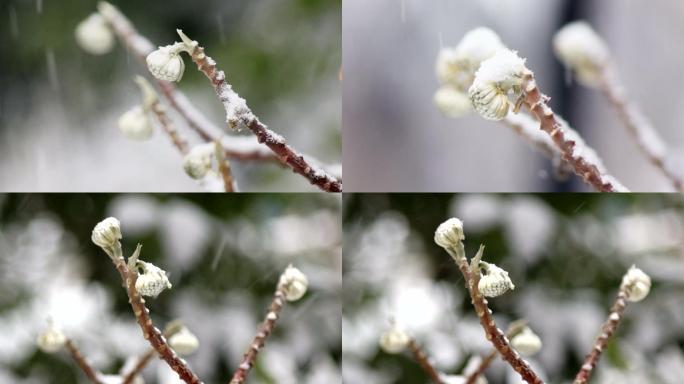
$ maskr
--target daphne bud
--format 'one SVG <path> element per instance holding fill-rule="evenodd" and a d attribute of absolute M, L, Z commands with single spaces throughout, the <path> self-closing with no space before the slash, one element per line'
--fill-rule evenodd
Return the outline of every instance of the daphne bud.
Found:
<path fill-rule="evenodd" d="M 201 179 L 205 177 L 211 168 L 212 158 L 215 151 L 215 147 L 213 143 L 203 144 L 193 147 L 183 159 L 183 167 L 186 173 L 193 179 Z"/>
<path fill-rule="evenodd" d="M 137 291 L 144 296 L 157 297 L 163 290 L 172 288 L 172 285 L 168 279 L 165 271 L 150 263 L 138 260 L 138 266 L 142 269 L 143 273 L 138 276 L 135 286 Z"/>
<path fill-rule="evenodd" d="M 280 278 L 279 284 L 282 288 L 288 301 L 297 301 L 306 293 L 308 285 L 308 278 L 298 269 L 290 265 L 289 265 L 283 273 Z"/>
<path fill-rule="evenodd" d="M 94 243 L 102 248 L 108 248 L 114 246 L 122 237 L 119 220 L 113 217 L 109 217 L 98 223 L 94 228 L 92 232 L 91 239 Z"/>
<path fill-rule="evenodd" d="M 169 344 L 174 351 L 181 355 L 188 355 L 194 353 L 197 349 L 199 345 L 199 342 L 196 336 L 192 333 L 185 327 L 182 327 L 178 332 L 172 335 L 169 339 Z"/>
<path fill-rule="evenodd" d="M 553 38 L 553 47 L 557 57 L 561 62 L 576 73 L 578 79 L 583 85 L 593 87 L 598 86 L 602 75 L 603 68 L 609 59 L 610 55 L 608 48 L 603 40 L 591 27 L 588 23 L 581 21 L 577 21 L 568 24 L 558 31 Z"/>
<path fill-rule="evenodd" d="M 542 342 L 538 335 L 535 334 L 529 327 L 525 327 L 521 332 L 512 337 L 511 341 L 511 345 L 522 355 L 526 356 L 530 356 L 535 354 L 539 352 L 542 346 Z"/>
<path fill-rule="evenodd" d="M 444 248 L 451 248 L 456 247 L 459 243 L 465 239 L 463 228 L 463 224 L 461 220 L 457 218 L 451 218 L 439 225 L 435 232 L 434 237 L 435 243 Z"/>
<path fill-rule="evenodd" d="M 396 354 L 402 352 L 408 345 L 410 341 L 410 338 L 408 334 L 400 328 L 396 326 L 392 326 L 392 327 L 381 335 L 379 342 L 380 347 L 386 352 L 392 354 Z"/>
<path fill-rule="evenodd" d="M 66 338 L 64 334 L 57 328 L 51 323 L 46 330 L 39 335 L 37 339 L 37 343 L 40 349 L 44 352 L 49 353 L 53 353 L 57 352 L 64 346 L 66 342 Z"/>
<path fill-rule="evenodd" d="M 77 25 L 75 32 L 76 41 L 81 48 L 87 52 L 96 55 L 101 55 L 109 52 L 113 47 L 115 41 L 112 31 L 104 18 L 99 13 L 94 13 Z"/>
<path fill-rule="evenodd" d="M 650 277 L 641 270 L 633 265 L 624 276 L 622 282 L 622 288 L 626 293 L 628 301 L 637 302 L 642 300 L 647 296 L 650 291 L 651 283 Z"/>
<path fill-rule="evenodd" d="M 485 274 L 481 276 L 478 286 L 478 290 L 486 297 L 496 297 L 503 294 L 509 290 L 513 290 L 515 287 L 508 275 L 508 272 L 499 267 L 494 264 L 483 262 L 479 263 Z"/>
<path fill-rule="evenodd" d="M 511 90 L 516 94 L 521 93 L 521 88 L 524 77 L 528 71 L 525 65 L 525 60 L 519 57 L 516 52 L 506 49 L 502 49 L 489 59 L 483 61 L 475 76 L 475 80 L 467 92 L 474 108 L 483 118 L 490 120 L 502 120 L 508 112 L 509 108 L 508 94 Z"/>
<path fill-rule="evenodd" d="M 184 49 L 184 44 L 178 42 L 177 44 L 161 47 L 149 54 L 146 59 L 147 65 L 150 72 L 158 79 L 169 81 L 180 81 L 184 71 L 184 63 L 179 53 Z"/>
<path fill-rule="evenodd" d="M 152 124 L 145 110 L 140 106 L 136 106 L 125 112 L 119 119 L 118 124 L 120 130 L 124 135 L 126 137 L 132 140 L 141 141 L 149 139 L 152 136 L 153 130 Z"/>
<path fill-rule="evenodd" d="M 459 118 L 469 113 L 472 109 L 471 102 L 467 95 L 455 88 L 449 85 L 444 85 L 434 94 L 434 101 L 439 110 L 446 116 L 450 118 Z"/>

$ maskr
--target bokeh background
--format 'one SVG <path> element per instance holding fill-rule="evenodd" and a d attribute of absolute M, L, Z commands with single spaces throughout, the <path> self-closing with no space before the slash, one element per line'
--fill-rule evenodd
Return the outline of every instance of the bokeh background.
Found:
<path fill-rule="evenodd" d="M 622 195 L 576 194 L 572 195 L 424 194 L 357 194 L 344 196 L 344 219 L 343 374 L 345 383 L 425 383 L 430 380 L 408 354 L 390 355 L 379 350 L 378 340 L 392 317 L 422 344 L 439 369 L 450 374 L 458 374 L 472 357 L 483 355 L 491 350 L 465 291 L 463 279 L 450 257 L 433 240 L 435 228 L 449 217 L 457 216 L 464 221 L 466 253 L 471 257 L 481 243 L 486 245 L 484 260 L 493 262 L 508 271 L 516 289 L 489 301 L 499 327 L 505 329 L 511 321 L 525 317 L 543 341 L 542 351 L 528 360 L 548 383 L 571 383 L 584 357 L 590 350 L 617 292 L 623 274 L 634 263 L 652 277 L 653 284 L 649 296 L 641 302 L 630 304 L 614 338 L 605 352 L 592 380 L 595 384 L 678 384 L 684 375 L 684 198 L 680 195 Z M 518 375 L 498 358 L 486 373 L 490 383 L 522 383 Z"/>
<path fill-rule="evenodd" d="M 248 196 L 166 195 L 0 195 L 0 335 L 0 384 L 87 383 L 66 352 L 45 355 L 36 348 L 35 340 L 49 316 L 74 340 L 94 366 L 106 373 L 115 374 L 128 358 L 142 354 L 149 346 L 136 323 L 119 277 L 109 259 L 90 239 L 93 226 L 108 215 L 121 220 L 124 253 L 131 254 L 137 242 L 143 244 L 142 259 L 153 263 L 169 272 L 173 288 L 146 302 L 159 329 L 171 319 L 181 318 L 200 340 L 199 351 L 185 359 L 205 383 L 227 383 L 266 313 L 280 274 L 291 262 L 309 277 L 309 290 L 301 301 L 286 304 L 275 330 L 260 354 L 249 378 L 249 383 L 341 383 L 341 246 L 340 197 L 315 194 L 301 196 L 261 194 Z M 162 362 L 155 359 L 143 372 L 147 383 L 178 384 L 177 376 Z"/>
<path fill-rule="evenodd" d="M 165 135 L 158 130 L 151 141 L 139 143 L 124 138 L 116 126 L 121 114 L 140 101 L 140 93 L 132 78 L 138 74 L 148 75 L 148 70 L 118 42 L 111 53 L 101 56 L 89 55 L 76 45 L 74 34 L 76 25 L 96 10 L 96 1 L 3 0 L 0 4 L 0 177 L 0 189 L 7 191 L 133 191 L 201 191 L 200 187 L 182 171 L 180 156 Z M 157 45 L 167 45 L 178 39 L 175 30 L 179 27 L 200 43 L 226 73 L 228 80 L 261 120 L 299 150 L 327 163 L 341 163 L 341 88 L 338 77 L 341 58 L 341 2 L 326 0 L 243 0 L 227 1 L 209 0 L 193 1 L 173 0 L 141 3 L 133 0 L 112 0 L 145 36 Z M 243 191 L 315 191 L 306 180 L 273 163 L 265 164 L 233 161 L 235 174 Z M 178 86 L 216 126 L 224 126 L 225 113 L 208 81 L 186 57 L 186 72 Z M 174 124 L 197 143 L 197 138 L 173 112 Z"/>
<path fill-rule="evenodd" d="M 343 110 L 344 132 L 344 165 L 347 170 L 346 187 L 353 191 L 497 192 L 588 190 L 575 176 L 565 183 L 554 181 L 548 160 L 534 151 L 509 129 L 474 115 L 457 120 L 444 118 L 433 104 L 433 95 L 438 87 L 434 66 L 440 46 L 455 46 L 468 30 L 484 25 L 497 32 L 508 47 L 519 51 L 535 74 L 542 90 L 551 97 L 551 107 L 567 119 L 601 155 L 608 170 L 633 191 L 670 191 L 671 186 L 637 149 L 609 104 L 599 92 L 566 82 L 566 71 L 552 54 L 551 35 L 570 20 L 586 19 L 608 43 L 629 97 L 641 107 L 669 146 L 673 160 L 684 173 L 684 131 L 680 130 L 683 102 L 678 92 L 684 81 L 684 52 L 672 40 L 684 34 L 684 3 L 670 0 L 638 1 L 609 0 L 601 1 L 579 0 L 429 0 L 346 0 L 343 5 L 344 95 Z"/>

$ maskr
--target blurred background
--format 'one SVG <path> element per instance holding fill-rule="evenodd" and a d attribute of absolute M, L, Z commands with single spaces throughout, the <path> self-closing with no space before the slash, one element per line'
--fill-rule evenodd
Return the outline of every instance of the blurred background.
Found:
<path fill-rule="evenodd" d="M 583 194 L 533 195 L 463 194 L 457 195 L 357 194 L 344 197 L 344 219 L 343 374 L 345 383 L 425 383 L 430 380 L 408 354 L 390 355 L 379 350 L 378 340 L 392 317 L 421 343 L 439 369 L 450 374 L 460 373 L 470 358 L 488 353 L 491 349 L 465 291 L 463 279 L 449 255 L 433 242 L 434 230 L 447 218 L 455 216 L 464 221 L 466 254 L 472 258 L 480 244 L 486 245 L 483 259 L 508 270 L 516 289 L 489 301 L 499 328 L 506 329 L 512 320 L 525 318 L 543 341 L 541 352 L 528 360 L 548 383 L 570 383 L 590 349 L 614 301 L 623 275 L 633 263 L 649 274 L 653 282 L 650 294 L 643 301 L 630 304 L 614 338 L 605 352 L 592 380 L 595 384 L 679 384 L 684 374 L 684 199 L 681 195 L 615 195 Z M 516 373 L 497 358 L 486 374 L 490 383 L 521 383 Z"/>
<path fill-rule="evenodd" d="M 496 31 L 508 47 L 519 51 L 533 71 L 543 92 L 551 96 L 551 107 L 568 120 L 600 154 L 608 170 L 633 191 L 670 191 L 672 186 L 638 150 L 607 100 L 597 92 L 567 81 L 566 71 L 552 53 L 551 40 L 554 32 L 571 20 L 584 19 L 607 41 L 630 99 L 639 104 L 670 148 L 670 154 L 684 172 L 684 132 L 681 127 L 683 101 L 679 96 L 679 85 L 683 84 L 684 52 L 671 44 L 673 37 L 684 35 L 684 3 L 666 0 L 643 1 L 533 0 L 431 0 L 380 0 L 376 1 L 346 0 L 343 5 L 344 95 L 343 111 L 344 131 L 344 165 L 347 170 L 347 188 L 355 191 L 502 192 L 588 190 L 582 181 L 573 176 L 566 183 L 554 181 L 548 159 L 534 151 L 508 128 L 473 115 L 456 120 L 443 117 L 433 103 L 433 96 L 438 87 L 434 66 L 440 46 L 455 46 L 467 31 L 484 25 Z"/>
<path fill-rule="evenodd" d="M 123 137 L 116 126 L 119 116 L 141 100 L 140 93 L 132 78 L 139 73 L 148 76 L 148 70 L 118 42 L 111 53 L 95 57 L 76 46 L 74 34 L 76 26 L 96 9 L 96 1 L 3 0 L 0 4 L 0 159 L 0 184 L 5 191 L 201 191 L 200 187 L 182 171 L 180 156 L 165 135 L 158 129 L 151 141 L 134 142 Z M 341 163 L 341 93 L 338 75 L 341 59 L 341 2 L 324 0 L 240 0 L 230 1 L 206 0 L 190 2 L 177 0 L 141 3 L 133 0 L 112 0 L 143 34 L 157 45 L 168 45 L 179 39 L 174 30 L 180 28 L 206 48 L 206 52 L 217 61 L 236 91 L 245 98 L 256 115 L 273 130 L 282 135 L 297 149 L 328 163 Z M 235 175 L 243 191 L 315 191 L 305 179 L 278 165 L 233 161 Z M 225 112 L 204 75 L 185 56 L 186 72 L 178 86 L 215 125 L 224 126 Z M 195 142 L 197 138 L 176 114 L 171 113 L 176 126 Z"/>
<path fill-rule="evenodd" d="M 137 242 L 143 244 L 141 258 L 168 271 L 173 288 L 146 302 L 156 325 L 161 328 L 172 319 L 181 318 L 200 341 L 199 350 L 185 360 L 206 383 L 228 382 L 267 311 L 281 272 L 291 263 L 308 275 L 310 289 L 301 301 L 286 304 L 273 334 L 268 340 L 249 376 L 249 383 L 339 383 L 341 351 L 341 258 L 340 197 L 313 193 L 305 196 L 263 194 L 250 196 L 164 195 L 0 195 L 0 335 L 0 383 L 87 383 L 86 379 L 66 353 L 46 354 L 36 349 L 36 336 L 46 327 L 48 315 L 72 338 L 95 367 L 106 373 L 116 373 L 126 359 L 144 353 L 149 346 L 136 323 L 118 275 L 107 255 L 90 241 L 92 227 L 105 217 L 114 216 L 121 220 L 124 253 L 130 256 Z M 144 372 L 146 383 L 176 384 L 175 374 L 161 361 L 154 359 Z"/>

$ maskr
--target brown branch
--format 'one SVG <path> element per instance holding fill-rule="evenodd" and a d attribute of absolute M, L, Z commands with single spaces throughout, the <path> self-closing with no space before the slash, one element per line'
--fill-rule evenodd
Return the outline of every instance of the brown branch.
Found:
<path fill-rule="evenodd" d="M 488 368 L 494 360 L 498 354 L 498 351 L 495 349 L 482 359 L 476 370 L 469 375 L 467 377 L 465 384 L 475 384 L 477 380 Z"/>
<path fill-rule="evenodd" d="M 122 384 L 131 384 L 139 374 L 141 374 L 143 370 L 156 355 L 156 350 L 153 348 L 151 348 L 142 356 L 138 358 L 135 366 L 125 375 L 123 379 Z"/>
<path fill-rule="evenodd" d="M 599 79 L 599 88 L 613 106 L 633 140 L 635 140 L 638 147 L 646 156 L 652 164 L 656 166 L 669 180 L 677 191 L 684 191 L 684 181 L 681 176 L 675 171 L 667 160 L 666 145 L 656 130 L 637 105 L 629 102 L 621 85 L 615 70 L 611 65 L 607 65 L 603 70 Z"/>
<path fill-rule="evenodd" d="M 92 367 L 85 358 L 75 345 L 72 340 L 67 338 L 65 342 L 65 346 L 68 351 L 74 360 L 90 381 L 96 384 L 103 384 L 100 378 L 102 374 Z"/>
<path fill-rule="evenodd" d="M 264 345 L 266 340 L 274 329 L 284 304 L 285 294 L 283 286 L 279 283 L 276 289 L 267 314 L 263 322 L 260 326 L 246 353 L 244 355 L 243 359 L 231 379 L 230 384 L 241 384 L 245 382 L 246 378 L 256 359 L 259 352 Z"/>
<path fill-rule="evenodd" d="M 224 153 L 220 142 L 218 140 L 215 145 L 216 145 L 216 155 L 218 166 L 219 173 L 220 173 L 224 184 L 224 188 L 225 192 L 236 192 L 237 188 L 236 184 L 233 177 L 231 168 L 230 163 L 228 159 L 224 158 Z"/>
<path fill-rule="evenodd" d="M 524 75 L 522 87 L 524 97 L 523 102 L 530 111 L 540 121 L 540 129 L 547 133 L 562 152 L 564 160 L 572 165 L 574 173 L 579 176 L 588 184 L 601 192 L 629 192 L 626 188 L 613 177 L 607 174 L 600 163 L 597 156 L 586 155 L 588 148 L 584 145 L 580 145 L 577 151 L 577 140 L 581 139 L 577 133 L 571 130 L 567 124 L 556 116 L 551 108 L 547 105 L 548 97 L 542 94 L 537 85 L 532 71 L 526 70 Z"/>
<path fill-rule="evenodd" d="M 187 141 L 175 128 L 169 117 L 160 102 L 157 100 L 151 104 L 150 108 L 156 117 L 163 130 L 171 140 L 173 144 L 179 151 L 183 155 L 187 154 L 189 150 L 189 146 Z"/>
<path fill-rule="evenodd" d="M 627 304 L 625 287 L 621 286 L 607 319 L 602 326 L 601 332 L 595 341 L 591 351 L 586 357 L 572 384 L 586 384 L 590 379 L 594 369 L 600 358 L 602 353 L 606 348 L 609 340 L 615 332 L 624 313 Z"/>
<path fill-rule="evenodd" d="M 432 364 L 426 354 L 414 339 L 410 337 L 408 347 L 412 354 L 414 358 L 435 384 L 444 384 L 439 372 Z"/>

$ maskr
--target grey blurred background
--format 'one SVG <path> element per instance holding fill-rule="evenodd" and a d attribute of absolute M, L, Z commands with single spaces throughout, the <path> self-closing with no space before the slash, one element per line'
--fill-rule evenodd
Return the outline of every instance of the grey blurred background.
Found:
<path fill-rule="evenodd" d="M 681 126 L 683 101 L 679 94 L 683 79 L 684 55 L 677 42 L 684 33 L 684 2 L 665 0 L 644 1 L 628 0 L 589 1 L 585 0 L 379 0 L 375 1 L 345 0 L 343 6 L 343 62 L 345 77 L 343 88 L 344 156 L 347 188 L 356 191 L 538 191 L 588 190 L 575 176 L 565 183 L 554 182 L 548 160 L 533 151 L 509 129 L 474 115 L 458 120 L 442 117 L 431 99 L 438 86 L 433 66 L 441 45 L 453 46 L 472 28 L 485 25 L 497 32 L 507 46 L 520 52 L 534 72 L 543 91 L 552 97 L 550 106 L 568 120 L 601 155 L 609 171 L 633 191 L 671 191 L 668 181 L 638 152 L 608 102 L 599 93 L 573 84 L 567 87 L 565 70 L 550 51 L 552 34 L 568 21 L 584 18 L 607 40 L 631 99 L 639 104 L 668 144 L 673 158 L 681 164 L 684 136 Z"/>
<path fill-rule="evenodd" d="M 480 243 L 486 246 L 483 259 L 496 264 L 510 273 L 516 289 L 488 301 L 500 328 L 506 329 L 512 320 L 525 318 L 544 343 L 540 353 L 527 359 L 547 383 L 570 383 L 590 350 L 616 296 L 622 277 L 633 263 L 650 275 L 653 284 L 649 294 L 643 301 L 629 304 L 615 336 L 606 349 L 591 381 L 595 384 L 680 384 L 684 375 L 684 199 L 681 195 L 638 194 L 618 195 L 592 194 L 456 194 L 357 194 L 344 196 L 343 382 L 347 383 L 400 384 L 428 383 L 429 379 L 408 353 L 391 355 L 379 350 L 378 339 L 392 317 L 422 345 L 440 370 L 449 374 L 459 374 L 470 359 L 488 353 L 493 346 L 486 339 L 464 287 L 462 276 L 448 254 L 433 242 L 434 230 L 449 217 L 459 217 L 464 223 L 466 254 L 472 258 Z M 491 384 L 521 384 L 521 379 L 498 357 L 485 375 Z"/>
<path fill-rule="evenodd" d="M 46 354 L 36 349 L 36 336 L 46 327 L 48 315 L 72 338 L 95 367 L 106 373 L 115 374 L 128 358 L 142 354 L 149 347 L 136 323 L 120 279 L 107 255 L 90 241 L 92 227 L 105 217 L 114 216 L 121 221 L 124 252 L 130 256 L 137 242 L 143 244 L 141 258 L 168 271 L 173 288 L 146 302 L 154 322 L 160 329 L 171 319 L 181 318 L 201 342 L 198 351 L 185 359 L 205 383 L 228 382 L 267 311 L 280 274 L 290 262 L 309 277 L 309 290 L 301 300 L 286 304 L 273 334 L 260 354 L 247 382 L 256 384 L 341 383 L 341 197 L 323 194 L 289 195 L 258 194 L 225 196 L 189 195 L 81 195 L 61 194 L 39 195 L 0 195 L 0 345 L 0 384 L 83 383 L 89 382 L 65 352 Z M 154 359 L 144 372 L 145 383 L 178 384 L 177 376 L 160 360 Z"/>
<path fill-rule="evenodd" d="M 201 191 L 200 187 L 181 170 L 181 158 L 164 134 L 158 130 L 151 141 L 139 143 L 125 139 L 117 129 L 117 120 L 122 113 L 140 101 L 140 93 L 133 81 L 135 74 L 148 74 L 146 69 L 118 43 L 111 54 L 92 56 L 76 46 L 74 35 L 75 26 L 96 9 L 97 1 L 2 0 L 0 7 L 0 189 L 7 191 Z M 341 58 L 341 1 L 322 0 L 152 1 L 112 0 L 143 34 L 156 44 L 167 45 L 178 39 L 175 30 L 179 27 L 201 44 L 225 72 L 229 81 L 265 124 L 288 139 L 294 147 L 327 163 L 341 163 L 341 93 L 338 75 Z M 235 174 L 243 191 L 316 191 L 305 179 L 278 165 L 233 161 Z M 186 72 L 179 87 L 218 126 L 224 125 L 225 113 L 208 81 L 186 57 Z M 173 113 L 177 127 L 185 131 L 190 139 L 197 139 Z"/>

